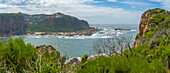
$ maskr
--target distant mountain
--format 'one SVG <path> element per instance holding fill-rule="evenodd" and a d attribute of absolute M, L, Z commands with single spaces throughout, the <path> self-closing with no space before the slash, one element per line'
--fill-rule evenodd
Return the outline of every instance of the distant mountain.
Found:
<path fill-rule="evenodd" d="M 78 18 L 67 15 L 61 13 L 57 13 L 49 15 L 42 14 L 32 15 L 31 15 L 19 13 L 17 14 L 24 16 L 24 18 L 26 22 L 27 26 L 28 25 L 26 30 L 28 31 L 26 32 L 70 32 L 82 30 L 86 30 L 90 29 L 89 26 L 88 22 L 83 20 L 79 20 Z"/>
<path fill-rule="evenodd" d="M 79 20 L 78 18 L 71 16 L 60 13 L 51 14 L 51 15 L 40 14 L 32 15 L 21 13 L 1 13 L 0 16 L 0 35 L 9 34 L 21 34 L 27 32 L 70 32 L 82 30 L 89 30 L 90 28 L 88 22 L 83 20 Z"/>

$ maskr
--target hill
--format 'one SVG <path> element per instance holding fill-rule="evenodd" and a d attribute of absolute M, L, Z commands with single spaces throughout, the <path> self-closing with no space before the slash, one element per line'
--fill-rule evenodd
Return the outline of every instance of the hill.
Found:
<path fill-rule="evenodd" d="M 89 30 L 90 28 L 88 22 L 83 20 L 79 20 L 78 18 L 71 16 L 60 13 L 55 13 L 50 15 L 40 14 L 31 15 L 22 13 L 3 13 L 1 14 L 0 15 L 0 35 L 16 35 L 21 34 L 27 32 L 71 32 L 83 30 Z"/>
<path fill-rule="evenodd" d="M 26 30 L 28 31 L 26 32 L 72 32 L 82 30 L 86 30 L 90 29 L 89 26 L 88 22 L 83 20 L 79 20 L 78 18 L 71 16 L 60 13 L 51 14 L 51 15 L 40 14 L 34 15 L 30 15 L 19 13 L 17 14 L 23 15 L 27 24 L 28 25 Z"/>

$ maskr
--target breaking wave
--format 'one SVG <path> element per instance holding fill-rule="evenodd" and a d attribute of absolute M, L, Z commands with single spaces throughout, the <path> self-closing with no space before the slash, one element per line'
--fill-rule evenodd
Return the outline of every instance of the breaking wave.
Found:
<path fill-rule="evenodd" d="M 106 38 L 110 38 L 117 37 L 121 35 L 126 34 L 129 32 L 133 32 L 138 30 L 133 29 L 129 31 L 123 31 L 117 30 L 117 31 L 113 29 L 109 28 L 103 28 L 102 30 L 93 34 L 89 36 L 83 35 L 75 35 L 71 36 L 63 35 L 31 35 L 26 37 L 29 38 L 37 38 L 35 39 L 44 38 L 54 38 L 58 39 L 56 38 L 61 39 L 91 39 Z"/>

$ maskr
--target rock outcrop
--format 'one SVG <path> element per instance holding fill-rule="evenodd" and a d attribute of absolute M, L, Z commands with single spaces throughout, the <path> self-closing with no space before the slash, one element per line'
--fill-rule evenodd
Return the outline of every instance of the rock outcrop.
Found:
<path fill-rule="evenodd" d="M 69 65 L 79 64 L 82 62 L 80 61 L 76 58 L 71 59 L 68 63 L 65 63 Z"/>
<path fill-rule="evenodd" d="M 0 35 L 9 35 L 10 34 L 17 35 L 21 34 L 25 32 L 25 24 L 24 17 L 19 15 L 13 14 L 0 14 Z"/>
<path fill-rule="evenodd" d="M 126 31 L 130 31 L 132 29 L 123 29 L 118 27 L 114 29 L 117 30 L 121 30 Z"/>
<path fill-rule="evenodd" d="M 50 45 L 51 46 L 42 45 L 41 46 L 37 46 L 36 48 L 39 54 L 42 55 L 46 52 L 48 52 L 50 54 L 53 52 L 57 53 L 55 52 L 57 52 L 55 48 Z"/>
<path fill-rule="evenodd" d="M 153 43 L 153 39 L 154 40 L 157 38 L 163 38 L 166 34 L 169 38 L 170 34 L 170 28 L 169 30 L 170 23 L 168 23 L 170 20 L 169 21 L 170 15 L 169 17 L 170 13 L 170 12 L 163 9 L 155 8 L 156 9 L 152 9 L 147 11 L 142 15 L 139 26 L 139 33 L 138 33 L 132 46 L 132 47 L 136 47 L 142 44 L 147 44 L 149 45 Z"/>

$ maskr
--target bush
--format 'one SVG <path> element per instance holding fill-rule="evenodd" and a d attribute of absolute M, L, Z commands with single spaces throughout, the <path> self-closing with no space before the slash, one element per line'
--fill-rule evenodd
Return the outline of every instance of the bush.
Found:
<path fill-rule="evenodd" d="M 37 52 L 38 48 L 45 46 L 45 45 L 37 47 L 37 50 L 33 45 L 29 44 L 25 44 L 23 40 L 24 39 L 18 38 L 20 39 L 15 39 L 9 38 L 9 39 L 8 43 L 4 43 L 0 41 L 0 71 L 1 73 L 8 72 L 16 73 L 29 72 L 45 72 L 46 73 L 50 72 L 52 73 L 59 72 L 63 71 L 64 65 L 64 63 L 66 59 L 65 57 L 61 57 L 59 52 L 55 50 L 54 49 L 52 46 L 47 46 L 45 47 L 46 51 L 43 51 L 44 52 L 43 54 L 39 54 L 40 50 L 39 52 Z M 50 47 L 53 51 L 54 52 L 50 52 L 46 50 Z M 41 50 L 43 50 L 42 48 Z"/>
<path fill-rule="evenodd" d="M 159 23 L 165 20 L 166 16 L 160 14 L 156 14 L 158 15 L 153 16 L 153 18 L 149 20 L 149 24 L 152 23 L 156 23 L 154 24 L 159 25 Z"/>
<path fill-rule="evenodd" d="M 86 53 L 81 59 L 81 63 L 85 63 L 87 61 L 88 55 Z"/>
<path fill-rule="evenodd" d="M 25 44 L 23 40 L 23 39 L 20 38 L 18 39 L 13 40 L 11 37 L 8 42 L 9 43 L 4 43 L 2 44 L 1 40 L 0 43 L 1 41 L 0 46 L 0 63 L 2 63 L 2 65 L 0 65 L 0 68 L 2 68 L 11 72 L 24 72 L 24 70 L 31 70 L 31 67 L 36 65 L 32 62 L 35 62 L 38 56 L 38 54 L 35 48 L 30 44 Z"/>
<path fill-rule="evenodd" d="M 139 34 L 137 34 L 135 40 L 139 39 Z"/>
<path fill-rule="evenodd" d="M 166 73 L 167 69 L 166 71 L 166 68 L 163 63 L 159 60 L 155 60 L 151 63 L 148 63 L 147 59 L 144 59 L 140 57 L 128 58 L 123 56 L 122 58 L 121 56 L 107 57 L 102 56 L 96 59 L 97 60 L 88 61 L 88 62 L 83 69 L 80 69 L 76 72 L 81 73 L 156 73 L 154 72 L 162 73 Z"/>

